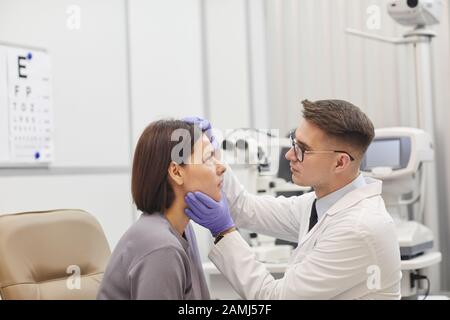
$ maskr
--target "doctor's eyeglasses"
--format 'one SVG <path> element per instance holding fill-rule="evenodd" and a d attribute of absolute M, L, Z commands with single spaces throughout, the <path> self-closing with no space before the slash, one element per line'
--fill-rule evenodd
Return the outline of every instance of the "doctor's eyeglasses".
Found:
<path fill-rule="evenodd" d="M 319 153 L 317 154 L 324 153 L 322 154 L 329 153 L 343 153 L 348 155 L 351 161 L 355 160 L 348 152 L 339 150 L 332 150 L 320 151 L 306 150 L 296 141 L 295 136 L 295 131 L 291 131 L 290 134 L 290 138 L 292 146 L 293 149 L 297 159 L 301 162 L 303 162 L 305 153 L 306 154 L 310 154 Z"/>

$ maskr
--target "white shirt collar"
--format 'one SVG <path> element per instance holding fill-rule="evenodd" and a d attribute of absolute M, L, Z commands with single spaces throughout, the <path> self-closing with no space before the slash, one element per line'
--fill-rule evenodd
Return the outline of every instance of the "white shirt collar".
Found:
<path fill-rule="evenodd" d="M 317 199 L 316 204 L 316 208 L 319 221 L 325 214 L 334 204 L 348 193 L 364 186 L 367 184 L 362 174 L 359 174 L 359 176 L 351 182 L 345 186 L 339 189 L 332 193 L 327 195 L 323 198 Z"/>

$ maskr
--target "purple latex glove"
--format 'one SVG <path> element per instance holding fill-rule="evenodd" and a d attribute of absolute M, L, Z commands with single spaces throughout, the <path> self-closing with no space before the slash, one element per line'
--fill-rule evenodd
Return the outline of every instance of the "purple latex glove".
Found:
<path fill-rule="evenodd" d="M 195 116 L 190 116 L 192 117 L 187 117 L 182 119 L 182 121 L 187 122 L 187 123 L 196 125 L 201 129 L 203 133 L 205 133 L 208 137 L 215 150 L 219 150 L 219 144 L 217 140 L 212 134 L 212 128 L 211 124 L 208 120 L 201 117 Z"/>
<path fill-rule="evenodd" d="M 215 237 L 220 233 L 229 229 L 235 226 L 231 216 L 225 196 L 222 196 L 222 200 L 218 202 L 201 192 L 197 192 L 193 193 L 188 193 L 185 200 L 189 208 L 185 209 L 185 214 L 194 221 L 200 225 L 210 230 L 211 234 Z"/>

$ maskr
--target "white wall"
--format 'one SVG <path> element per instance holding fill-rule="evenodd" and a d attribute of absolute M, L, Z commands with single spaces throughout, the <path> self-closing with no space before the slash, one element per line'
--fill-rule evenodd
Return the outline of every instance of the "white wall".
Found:
<path fill-rule="evenodd" d="M 216 127 L 223 130 L 250 126 L 250 103 L 248 59 L 246 29 L 246 20 L 245 1 L 237 0 L 204 0 L 205 16 L 206 43 L 207 55 L 208 81 L 210 118 Z"/>
<path fill-rule="evenodd" d="M 131 88 L 133 108 L 133 139 L 136 143 L 141 132 L 151 121 L 162 118 L 180 118 L 185 116 L 194 115 L 204 116 L 203 85 L 203 66 L 201 28 L 201 9 L 199 0 L 129 0 L 128 5 L 128 10 L 131 74 Z"/>
<path fill-rule="evenodd" d="M 97 217 L 104 228 L 111 246 L 115 244 L 132 220 L 132 209 L 129 189 L 130 137 L 127 83 L 126 36 L 124 5 L 123 0 L 66 0 L 44 0 L 40 1 L 18 0 L 0 0 L 0 41 L 25 46 L 31 46 L 47 49 L 51 56 L 53 83 L 54 132 L 55 142 L 55 161 L 50 171 L 29 169 L 0 169 L 0 214 L 23 211 L 62 208 L 79 208 L 89 211 Z M 71 31 L 66 25 L 68 15 L 65 10 L 71 5 L 78 5 L 81 10 L 81 29 Z"/>
<path fill-rule="evenodd" d="M 268 47 L 267 38 L 266 8 L 264 0 L 246 0 L 247 46 L 248 62 L 250 78 L 249 80 L 250 112 L 250 126 L 262 129 L 270 129 L 269 95 L 268 62 L 267 52 Z"/>

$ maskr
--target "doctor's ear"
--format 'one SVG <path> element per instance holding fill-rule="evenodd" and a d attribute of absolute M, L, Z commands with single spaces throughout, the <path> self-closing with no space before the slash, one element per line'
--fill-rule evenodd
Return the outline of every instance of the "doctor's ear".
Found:
<path fill-rule="evenodd" d="M 350 157 L 346 154 L 345 155 L 344 153 L 339 155 L 336 164 L 336 170 L 340 171 L 344 170 L 350 166 L 351 162 L 351 161 Z"/>
<path fill-rule="evenodd" d="M 169 177 L 175 184 L 180 186 L 183 185 L 184 181 L 184 172 L 181 166 L 178 164 L 172 161 L 169 165 L 168 170 L 168 175 Z"/>

